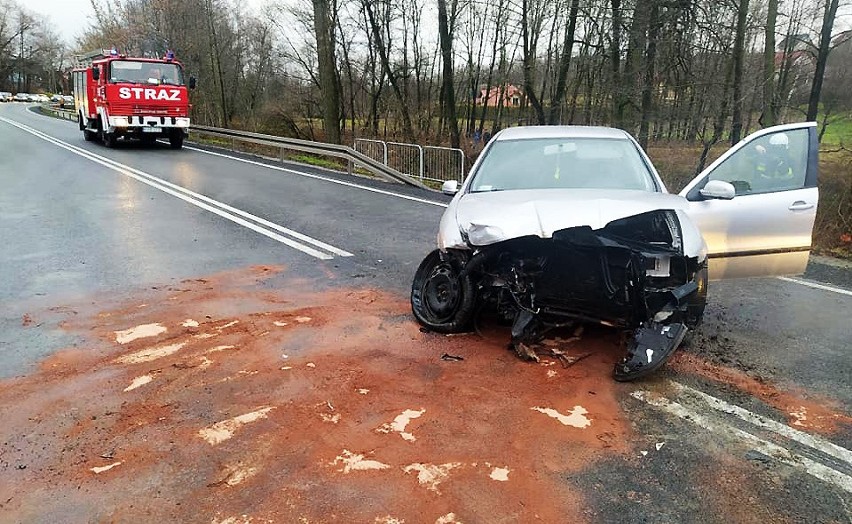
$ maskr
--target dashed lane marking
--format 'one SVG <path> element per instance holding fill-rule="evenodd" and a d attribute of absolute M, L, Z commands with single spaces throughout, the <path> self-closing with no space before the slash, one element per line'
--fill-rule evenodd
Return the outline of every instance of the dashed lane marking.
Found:
<path fill-rule="evenodd" d="M 251 214 L 169 182 L 152 175 L 67 143 L 28 126 L 0 116 L 0 120 L 68 151 L 88 159 L 103 166 L 206 210 L 316 258 L 330 261 L 335 255 L 345 257 L 354 256 L 348 252 Z"/>

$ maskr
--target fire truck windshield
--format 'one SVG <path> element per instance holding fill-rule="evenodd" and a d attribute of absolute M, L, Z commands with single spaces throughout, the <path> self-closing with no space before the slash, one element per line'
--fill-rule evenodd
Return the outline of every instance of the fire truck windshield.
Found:
<path fill-rule="evenodd" d="M 177 64 L 162 62 L 151 62 L 127 60 L 115 60 L 110 63 L 110 72 L 109 79 L 110 83 L 125 83 L 159 85 L 184 85 L 181 68 Z"/>

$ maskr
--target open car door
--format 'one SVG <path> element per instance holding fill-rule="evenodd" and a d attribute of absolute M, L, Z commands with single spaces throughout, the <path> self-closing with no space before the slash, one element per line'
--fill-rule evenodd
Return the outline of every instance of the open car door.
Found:
<path fill-rule="evenodd" d="M 818 201 L 817 177 L 818 173 L 818 145 L 816 123 L 809 122 L 771 127 L 749 135 L 724 154 L 687 185 L 680 194 L 690 202 L 687 213 L 701 232 L 707 244 L 709 277 L 713 280 L 760 276 L 777 276 L 803 273 L 807 265 Z"/>

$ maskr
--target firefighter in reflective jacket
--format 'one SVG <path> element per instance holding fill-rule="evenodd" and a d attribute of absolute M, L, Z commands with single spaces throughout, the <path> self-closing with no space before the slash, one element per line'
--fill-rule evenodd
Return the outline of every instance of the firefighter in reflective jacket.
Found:
<path fill-rule="evenodd" d="M 757 145 L 755 148 L 758 154 L 758 158 L 756 168 L 758 179 L 765 184 L 776 184 L 781 181 L 785 181 L 792 180 L 794 175 L 790 160 L 789 149 L 789 137 L 784 133 L 777 133 L 770 136 L 768 148 L 762 145 Z"/>

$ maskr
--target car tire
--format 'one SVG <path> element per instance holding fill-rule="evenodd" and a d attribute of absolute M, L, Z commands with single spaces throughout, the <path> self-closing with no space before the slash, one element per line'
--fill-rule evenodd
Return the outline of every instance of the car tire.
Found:
<path fill-rule="evenodd" d="M 411 294 L 411 304 L 413 313 L 418 322 L 432 331 L 443 333 L 455 333 L 464 331 L 470 326 L 475 312 L 476 293 L 470 276 L 462 273 L 464 259 L 457 254 L 435 250 L 422 261 L 415 274 Z"/>
<path fill-rule="evenodd" d="M 183 144 L 184 138 L 182 133 L 178 133 L 170 136 L 169 138 L 170 148 L 177 150 L 181 149 Z"/>
<path fill-rule="evenodd" d="M 93 141 L 96 137 L 96 133 L 84 128 L 83 131 L 84 140 L 87 141 Z"/>

